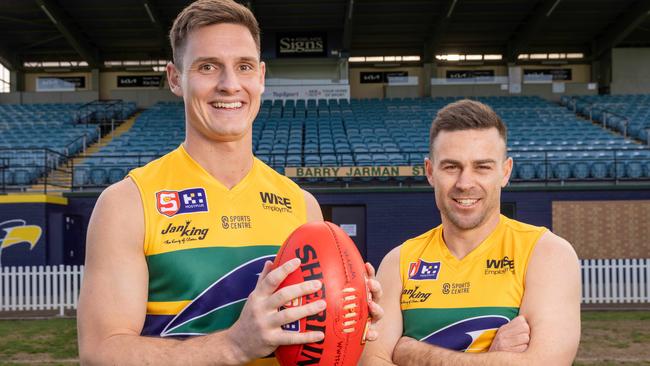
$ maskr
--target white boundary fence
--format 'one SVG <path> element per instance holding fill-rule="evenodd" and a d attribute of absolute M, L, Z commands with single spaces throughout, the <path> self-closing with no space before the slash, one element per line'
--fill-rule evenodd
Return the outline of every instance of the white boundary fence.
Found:
<path fill-rule="evenodd" d="M 650 259 L 598 259 L 596 260 L 582 260 L 582 295 L 583 303 L 645 303 L 650 302 Z"/>
<path fill-rule="evenodd" d="M 4 267 L 0 268 L 0 311 L 59 310 L 59 314 L 63 315 L 65 309 L 76 309 L 84 266 L 60 266 L 42 266 Z"/>
<path fill-rule="evenodd" d="M 76 309 L 83 272 L 83 266 L 60 266 L 4 267 L 0 268 L 0 311 L 58 310 L 61 316 L 66 309 Z M 598 260 L 581 260 L 582 284 L 582 301 L 587 304 L 594 303 L 650 303 L 650 259 L 600 259 Z"/>

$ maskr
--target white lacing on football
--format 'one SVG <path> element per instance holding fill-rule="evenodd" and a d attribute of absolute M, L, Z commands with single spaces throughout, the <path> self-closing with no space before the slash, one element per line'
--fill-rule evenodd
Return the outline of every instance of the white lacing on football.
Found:
<path fill-rule="evenodd" d="M 351 333 L 355 331 L 355 326 L 357 322 L 356 318 L 357 314 L 355 310 L 356 310 L 357 305 L 355 302 L 357 297 L 354 293 L 356 290 L 350 287 L 351 288 L 345 288 L 341 291 L 345 294 L 350 294 L 343 298 L 344 305 L 342 309 L 348 311 L 343 317 L 350 320 L 343 322 L 343 333 Z"/>

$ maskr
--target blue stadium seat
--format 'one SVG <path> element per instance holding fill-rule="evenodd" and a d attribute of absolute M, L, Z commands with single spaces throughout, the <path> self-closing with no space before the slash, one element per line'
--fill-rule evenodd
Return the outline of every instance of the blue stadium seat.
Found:
<path fill-rule="evenodd" d="M 90 169 L 90 177 L 89 179 L 91 184 L 95 186 L 101 186 L 106 184 L 107 182 L 108 174 L 105 168 L 96 166 Z"/>
<path fill-rule="evenodd" d="M 126 173 L 125 174 L 125 169 L 121 167 L 111 167 L 108 172 L 108 182 L 111 184 L 115 183 L 121 180 L 125 177 Z"/>

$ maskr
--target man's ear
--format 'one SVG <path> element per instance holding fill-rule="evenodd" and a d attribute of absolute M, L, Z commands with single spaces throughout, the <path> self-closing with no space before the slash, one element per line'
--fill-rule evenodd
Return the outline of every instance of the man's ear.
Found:
<path fill-rule="evenodd" d="M 503 164 L 503 175 L 502 182 L 501 186 L 504 187 L 507 185 L 511 176 L 514 162 L 512 158 L 511 157 L 507 157 Z"/>
<path fill-rule="evenodd" d="M 263 94 L 265 90 L 265 76 L 266 66 L 264 62 L 262 61 L 260 61 L 260 74 L 261 81 L 260 79 L 261 85 L 261 94 Z"/>
<path fill-rule="evenodd" d="M 173 94 L 177 96 L 182 97 L 183 95 L 181 79 L 182 78 L 182 74 L 172 62 L 169 62 L 166 66 L 166 71 L 167 75 L 168 83 Z"/>
<path fill-rule="evenodd" d="M 434 187 L 434 181 L 435 181 L 433 173 L 433 163 L 430 159 L 430 157 L 425 157 L 424 159 L 425 173 L 427 180 L 432 187 Z"/>

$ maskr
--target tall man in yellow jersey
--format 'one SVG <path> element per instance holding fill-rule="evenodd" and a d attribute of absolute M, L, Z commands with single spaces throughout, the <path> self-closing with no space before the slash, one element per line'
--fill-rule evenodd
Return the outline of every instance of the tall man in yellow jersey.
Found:
<path fill-rule="evenodd" d="M 82 364 L 151 365 L 277 365 L 276 359 L 266 358 L 279 345 L 315 342 L 323 338 L 322 332 L 299 333 L 283 331 L 280 325 L 326 311 L 324 301 L 278 311 L 279 307 L 292 299 L 321 290 L 320 281 L 311 281 L 275 290 L 287 275 L 298 267 L 300 260 L 292 260 L 270 272 L 270 261 L 291 231 L 306 221 L 322 220 L 322 214 L 314 197 L 255 158 L 252 153 L 252 124 L 258 112 L 264 85 L 265 65 L 260 60 L 260 31 L 256 20 L 248 9 L 230 0 L 200 0 L 190 5 L 178 15 L 170 34 L 175 59 L 167 67 L 168 80 L 173 93 L 184 98 L 186 138 L 181 146 L 163 157 L 131 172 L 127 178 L 105 190 L 99 198 L 91 219 L 87 243 L 86 269 L 80 299 L 78 318 L 80 357 Z M 375 318 L 381 318 L 381 309 L 371 302 L 370 310 Z M 376 298 L 380 290 L 376 281 L 371 279 L 368 283 Z M 375 339 L 378 333 L 372 328 L 368 338 Z"/>
<path fill-rule="evenodd" d="M 430 136 L 430 158 L 425 161 L 427 179 L 435 192 L 436 203 L 442 218 L 441 225 L 393 249 L 382 261 L 377 277 L 385 292 L 380 303 L 386 314 L 379 327 L 381 338 L 367 347 L 363 357 L 363 365 L 570 365 L 576 353 L 580 336 L 580 288 L 578 259 L 570 244 L 546 229 L 522 223 L 500 215 L 500 191 L 508 182 L 514 162 L 506 154 L 506 127 L 493 110 L 479 102 L 463 100 L 451 104 L 440 110 L 432 124 Z M 510 347 L 501 347 L 505 333 L 517 329 L 507 337 Z"/>

